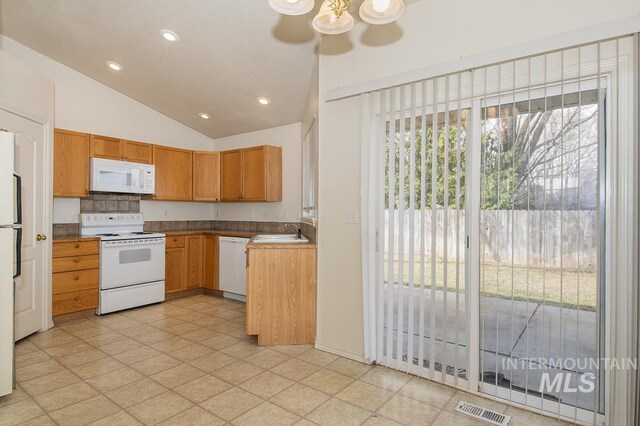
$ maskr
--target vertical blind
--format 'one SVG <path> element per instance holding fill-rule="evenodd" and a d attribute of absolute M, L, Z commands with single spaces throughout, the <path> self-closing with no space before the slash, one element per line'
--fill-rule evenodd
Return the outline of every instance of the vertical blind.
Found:
<path fill-rule="evenodd" d="M 317 171 L 317 157 L 316 134 L 315 128 L 316 124 L 314 119 L 303 141 L 303 217 L 312 218 L 316 218 L 316 205 Z"/>
<path fill-rule="evenodd" d="M 632 88 L 635 37 L 624 37 L 533 56 L 415 82 L 362 95 L 364 130 L 371 146 L 370 165 L 373 177 L 369 195 L 375 201 L 376 245 L 371 267 L 370 358 L 382 365 L 514 403 L 556 417 L 587 424 L 597 424 L 614 403 L 604 397 L 622 376 L 603 372 L 596 363 L 625 345 L 606 333 L 612 309 L 624 301 L 624 290 L 612 280 L 614 267 L 607 268 L 616 249 L 611 244 L 618 201 L 614 199 L 620 155 L 631 145 L 633 100 L 624 93 Z"/>

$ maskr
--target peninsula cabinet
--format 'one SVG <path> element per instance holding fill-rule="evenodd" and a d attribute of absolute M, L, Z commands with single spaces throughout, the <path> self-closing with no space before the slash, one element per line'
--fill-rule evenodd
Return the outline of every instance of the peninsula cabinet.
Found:
<path fill-rule="evenodd" d="M 220 152 L 194 151 L 193 156 L 193 201 L 220 201 Z"/>
<path fill-rule="evenodd" d="M 221 197 L 222 201 L 282 201 L 282 148 L 273 146 L 264 145 L 244 149 L 221 152 L 221 170 L 222 192 Z"/>
<path fill-rule="evenodd" d="M 247 247 L 246 292 L 246 334 L 258 336 L 258 345 L 279 345 L 314 344 L 316 332 L 316 248 L 314 244 L 296 245 L 282 245 L 249 243 Z"/>
<path fill-rule="evenodd" d="M 155 193 L 152 198 L 158 200 L 179 200 L 188 201 L 192 200 L 193 155 L 192 151 L 177 148 L 153 145 L 153 163 L 155 166 L 155 176 L 156 182 L 155 189 Z"/>
<path fill-rule="evenodd" d="M 90 136 L 89 134 L 59 129 L 55 129 L 54 134 L 54 164 L 53 195 L 56 197 L 87 197 L 89 193 L 89 166 Z"/>

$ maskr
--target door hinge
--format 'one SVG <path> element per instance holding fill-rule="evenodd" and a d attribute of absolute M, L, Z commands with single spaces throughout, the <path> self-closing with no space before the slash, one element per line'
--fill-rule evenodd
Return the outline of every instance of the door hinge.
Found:
<path fill-rule="evenodd" d="M 375 244 L 375 248 L 376 252 L 379 251 L 379 245 L 380 235 L 380 231 L 378 230 L 376 230 Z"/>
<path fill-rule="evenodd" d="M 466 237 L 466 248 L 469 249 L 470 247 L 470 237 L 468 234 Z"/>

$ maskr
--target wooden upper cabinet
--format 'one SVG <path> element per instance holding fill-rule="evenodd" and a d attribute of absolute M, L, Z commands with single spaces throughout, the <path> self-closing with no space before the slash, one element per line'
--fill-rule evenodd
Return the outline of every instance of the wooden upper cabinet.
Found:
<path fill-rule="evenodd" d="M 221 201 L 234 201 L 241 200 L 242 196 L 242 150 L 234 150 L 230 151 L 222 152 L 220 161 L 221 167 Z"/>
<path fill-rule="evenodd" d="M 267 187 L 267 182 L 265 178 L 265 171 L 266 167 L 265 160 L 265 150 L 261 147 L 253 147 L 255 148 L 243 149 L 242 152 L 243 159 L 242 166 L 242 177 L 243 191 L 242 198 L 245 200 L 266 200 Z"/>
<path fill-rule="evenodd" d="M 282 201 L 282 151 L 280 147 L 270 146 L 265 145 L 241 150 L 243 154 L 242 180 L 243 182 L 243 199 L 249 201 Z"/>
<path fill-rule="evenodd" d="M 70 131 L 59 129 L 55 129 L 54 136 L 54 186 L 53 195 L 57 197 L 87 197 L 89 193 L 89 168 L 90 136 L 89 134 Z"/>
<path fill-rule="evenodd" d="M 123 140 L 123 159 L 127 161 L 134 162 L 149 164 L 153 164 L 153 145 L 147 143 Z"/>
<path fill-rule="evenodd" d="M 221 173 L 222 201 L 282 201 L 282 152 L 280 147 L 264 145 L 221 153 Z"/>
<path fill-rule="evenodd" d="M 110 159 L 115 160 L 122 160 L 124 157 L 123 140 L 104 136 L 95 135 L 91 135 L 90 140 L 90 156 L 93 157 Z"/>
<path fill-rule="evenodd" d="M 153 164 L 155 164 L 155 190 L 154 199 L 163 200 L 192 200 L 192 183 L 193 151 L 163 146 L 153 145 Z"/>
<path fill-rule="evenodd" d="M 193 154 L 193 200 L 198 201 L 220 201 L 220 152 L 215 152 L 195 151 Z"/>
<path fill-rule="evenodd" d="M 96 135 L 91 135 L 90 140 L 90 156 L 92 157 L 134 162 L 152 164 L 153 160 L 153 145 L 147 143 L 131 141 L 109 137 Z"/>

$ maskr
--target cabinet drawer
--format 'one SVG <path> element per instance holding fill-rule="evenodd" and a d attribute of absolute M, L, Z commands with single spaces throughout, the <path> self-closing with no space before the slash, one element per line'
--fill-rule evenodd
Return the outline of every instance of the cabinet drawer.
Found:
<path fill-rule="evenodd" d="M 54 316 L 57 315 L 97 308 L 99 293 L 97 288 L 92 290 L 86 290 L 61 294 L 54 294 L 52 298 L 52 312 Z"/>
<path fill-rule="evenodd" d="M 166 248 L 184 248 L 185 246 L 185 237 L 183 236 L 167 236 L 166 239 Z"/>
<path fill-rule="evenodd" d="M 99 280 L 99 269 L 94 269 L 92 270 L 65 272 L 57 273 L 53 275 L 53 294 L 58 294 L 78 291 L 81 290 L 95 289 L 97 292 Z"/>
<path fill-rule="evenodd" d="M 77 241 L 75 242 L 54 242 L 53 247 L 53 258 L 92 255 L 99 255 L 99 241 Z"/>
<path fill-rule="evenodd" d="M 89 256 L 79 256 L 59 258 L 53 259 L 53 273 L 67 272 L 72 271 L 78 271 L 92 269 L 99 269 L 99 255 L 91 255 Z"/>

